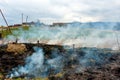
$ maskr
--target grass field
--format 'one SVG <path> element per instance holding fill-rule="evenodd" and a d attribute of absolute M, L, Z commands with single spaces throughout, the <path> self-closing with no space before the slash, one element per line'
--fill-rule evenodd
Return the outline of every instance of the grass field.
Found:
<path fill-rule="evenodd" d="M 0 31 L 0 32 L 2 36 L 2 38 L 4 38 L 8 36 L 8 35 L 12 35 L 12 32 L 15 31 L 20 30 L 18 29 L 29 30 L 29 26 L 22 26 L 20 27 L 10 27 L 11 33 L 8 29 L 8 28 L 1 30 Z"/>

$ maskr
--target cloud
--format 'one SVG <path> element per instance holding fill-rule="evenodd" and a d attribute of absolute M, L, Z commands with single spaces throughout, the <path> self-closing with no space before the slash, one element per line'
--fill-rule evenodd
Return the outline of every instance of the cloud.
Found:
<path fill-rule="evenodd" d="M 24 13 L 24 16 L 29 16 L 29 21 L 34 21 L 38 19 L 47 19 L 49 18 L 57 20 L 61 20 L 66 21 L 64 20 L 73 21 L 84 21 L 82 22 L 89 21 L 120 21 L 119 18 L 120 10 L 119 12 L 120 6 L 120 1 L 118 0 L 85 0 L 52 0 L 0 0 L 0 7 L 3 11 L 9 23 L 9 24 L 20 23 L 21 23 L 21 13 Z M 1 20 L 2 22 L 0 25 L 4 24 L 5 23 Z M 1 19 L 1 15 L 0 18 Z"/>

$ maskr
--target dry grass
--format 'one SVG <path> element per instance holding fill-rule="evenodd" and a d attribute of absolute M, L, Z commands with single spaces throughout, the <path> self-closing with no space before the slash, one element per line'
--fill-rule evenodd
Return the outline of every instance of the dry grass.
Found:
<path fill-rule="evenodd" d="M 27 51 L 26 45 L 22 44 L 14 44 L 10 43 L 9 45 L 8 43 L 7 50 L 8 52 L 21 53 L 25 52 L 26 51 Z"/>

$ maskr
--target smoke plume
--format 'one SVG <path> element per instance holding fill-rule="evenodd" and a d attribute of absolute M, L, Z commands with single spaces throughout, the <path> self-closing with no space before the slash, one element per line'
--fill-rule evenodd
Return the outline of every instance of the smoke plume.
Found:
<path fill-rule="evenodd" d="M 60 72 L 65 71 L 63 70 L 67 67 L 68 68 L 72 66 L 72 65 L 77 66 L 75 69 L 78 73 L 78 70 L 81 71 L 83 70 L 80 70 L 88 67 L 92 67 L 104 65 L 104 64 L 109 62 L 109 58 L 113 55 L 112 54 L 108 52 L 109 53 L 104 53 L 104 50 L 100 50 L 96 48 L 82 48 L 76 49 L 74 50 L 70 48 L 71 49 L 66 49 L 66 52 L 62 53 L 60 53 L 57 49 L 53 50 L 50 56 L 50 58 L 46 57 L 45 56 L 44 52 L 43 52 L 42 48 L 36 47 L 34 47 L 34 50 L 37 52 L 34 52 L 31 56 L 27 57 L 25 61 L 25 65 L 23 66 L 19 66 L 15 68 L 13 68 L 13 70 L 6 76 L 8 77 L 12 77 L 10 78 L 14 77 L 25 76 L 26 78 L 47 77 L 51 75 L 54 75 Z"/>
<path fill-rule="evenodd" d="M 120 32 L 118 31 L 111 30 L 114 28 L 106 29 L 104 29 L 100 27 L 99 29 L 99 27 L 95 28 L 90 28 L 86 26 L 88 26 L 92 27 L 92 25 L 88 24 L 90 25 L 85 24 L 87 25 L 80 24 L 82 25 L 74 25 L 70 24 L 72 25 L 60 26 L 62 27 L 58 26 L 52 27 L 46 26 L 42 26 L 38 27 L 34 26 L 29 28 L 29 30 L 24 30 L 20 28 L 19 30 L 13 32 L 13 35 L 11 35 L 7 36 L 6 41 L 6 42 L 11 41 L 13 41 L 17 39 L 15 38 L 19 39 L 19 42 L 22 43 L 35 43 L 39 40 L 40 43 L 51 44 L 63 45 L 67 45 L 72 46 L 70 45 L 75 44 L 77 48 L 78 47 L 90 47 L 107 48 L 111 48 L 115 50 L 118 50 L 118 45 L 117 38 L 119 42 L 120 36 Z M 111 26 L 114 27 L 114 25 Z"/>

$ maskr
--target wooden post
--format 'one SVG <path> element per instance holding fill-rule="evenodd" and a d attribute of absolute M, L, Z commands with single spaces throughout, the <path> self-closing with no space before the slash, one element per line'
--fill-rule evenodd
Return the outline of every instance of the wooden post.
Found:
<path fill-rule="evenodd" d="M 0 39 L 2 39 L 2 34 L 0 32 Z"/>
<path fill-rule="evenodd" d="M 73 51 L 75 51 L 75 44 L 73 44 Z"/>
<path fill-rule="evenodd" d="M 120 45 L 118 36 L 117 31 L 115 35 L 116 35 L 116 39 L 118 46 L 119 51 L 120 49 Z"/>
<path fill-rule="evenodd" d="M 0 12 L 6 24 L 10 33 L 12 33 L 9 27 L 8 26 L 9 26 L 7 21 L 1 9 L 0 8 Z"/>
<path fill-rule="evenodd" d="M 22 14 L 22 25 L 23 23 L 23 12 Z"/>
<path fill-rule="evenodd" d="M 27 15 L 26 19 L 26 23 L 27 23 L 28 17 Z"/>
<path fill-rule="evenodd" d="M 17 37 L 15 43 L 17 44 L 18 43 L 18 39 Z"/>
<path fill-rule="evenodd" d="M 37 40 L 37 44 L 39 44 L 39 40 Z"/>

